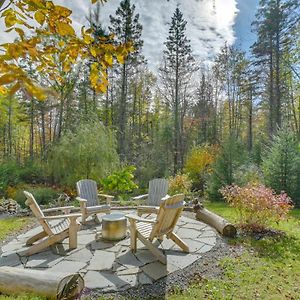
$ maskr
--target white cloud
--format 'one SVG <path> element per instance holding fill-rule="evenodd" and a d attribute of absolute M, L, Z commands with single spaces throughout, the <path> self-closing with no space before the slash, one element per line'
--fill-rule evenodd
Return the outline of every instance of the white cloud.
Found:
<path fill-rule="evenodd" d="M 215 54 L 219 52 L 225 41 L 229 44 L 234 44 L 235 38 L 233 27 L 237 11 L 237 0 L 215 0 L 215 6 L 213 0 L 153 0 L 149 1 L 145 0 L 131 0 L 136 6 L 136 12 L 140 14 L 140 20 L 143 25 L 144 53 L 150 65 L 155 68 L 160 61 L 166 38 L 168 33 L 169 23 L 176 7 L 178 4 L 187 22 L 187 33 L 188 37 L 191 41 L 192 48 L 194 53 L 197 58 L 203 61 L 210 61 Z M 74 26 L 79 30 L 82 24 L 86 23 L 86 16 L 88 15 L 90 6 L 90 0 L 79 0 L 75 1 L 57 0 L 54 2 L 66 6 L 73 10 L 73 14 Z M 102 7 L 102 15 L 104 24 L 108 25 L 110 14 L 114 14 L 121 0 L 110 0 Z M 6 42 L 13 39 L 11 34 L 5 33 L 1 29 L 3 25 L 0 20 L 0 42 Z"/>

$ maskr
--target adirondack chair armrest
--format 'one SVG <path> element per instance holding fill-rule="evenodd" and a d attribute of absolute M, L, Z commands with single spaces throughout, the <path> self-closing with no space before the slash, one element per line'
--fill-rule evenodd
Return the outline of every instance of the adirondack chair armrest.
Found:
<path fill-rule="evenodd" d="M 132 200 L 143 200 L 147 198 L 148 198 L 149 194 L 143 194 L 145 195 L 141 195 L 133 197 L 132 196 Z"/>
<path fill-rule="evenodd" d="M 111 204 L 111 202 L 114 198 L 114 196 L 100 193 L 99 195 L 98 193 L 98 197 L 101 198 L 106 198 L 106 204 L 109 205 Z"/>
<path fill-rule="evenodd" d="M 127 213 L 126 218 L 139 222 L 141 222 L 154 224 L 158 221 L 152 219 L 148 219 L 140 217 L 134 214 L 128 214 Z"/>
<path fill-rule="evenodd" d="M 46 220 L 64 219 L 67 218 L 72 219 L 76 218 L 77 220 L 77 218 L 82 216 L 83 215 L 78 213 L 76 214 L 66 214 L 62 215 L 50 216 L 46 216 L 41 218 L 41 219 Z"/>
<path fill-rule="evenodd" d="M 77 200 L 81 202 L 87 202 L 87 199 L 82 198 L 80 197 L 76 197 L 76 201 Z"/>
<path fill-rule="evenodd" d="M 69 213 L 71 209 L 73 209 L 76 207 L 72 206 L 68 206 L 64 207 L 58 207 L 46 209 L 41 210 L 44 212 L 42 213 L 46 213 L 58 211 L 62 211 L 66 213 Z"/>

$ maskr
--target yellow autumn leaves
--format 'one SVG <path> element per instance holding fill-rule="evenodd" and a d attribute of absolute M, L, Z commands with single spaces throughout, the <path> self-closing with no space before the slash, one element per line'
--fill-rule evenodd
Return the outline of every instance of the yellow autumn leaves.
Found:
<path fill-rule="evenodd" d="M 107 80 L 106 69 L 112 67 L 115 59 L 120 63 L 123 63 L 125 58 L 133 49 L 130 44 L 116 45 L 113 42 L 113 36 L 99 38 L 95 40 L 91 29 L 82 28 L 81 33 L 81 38 L 77 36 L 73 27 L 70 17 L 73 12 L 69 9 L 59 5 L 55 5 L 53 1 L 41 0 L 12 0 L 12 5 L 3 12 L 1 16 L 4 20 L 8 32 L 13 30 L 18 34 L 20 39 L 14 43 L 8 43 L 0 46 L 1 53 L 0 58 L 0 94 L 8 93 L 12 94 L 21 89 L 22 89 L 35 98 L 42 100 L 46 98 L 45 92 L 23 69 L 19 64 L 22 58 L 30 59 L 34 63 L 36 70 L 44 74 L 48 74 L 50 80 L 63 81 L 62 77 L 57 67 L 57 57 L 63 66 L 63 72 L 68 73 L 76 63 L 85 59 L 91 61 L 92 65 L 90 73 L 90 81 L 92 86 L 96 91 L 101 93 L 105 92 L 108 82 Z M 57 44 L 53 46 L 45 45 L 42 37 L 52 35 L 59 37 Z M 32 34 L 30 37 L 26 37 L 22 28 L 23 27 L 30 29 Z M 37 26 L 32 26 L 32 20 L 36 21 Z M 97 0 L 90 0 L 93 4 Z M 106 2 L 106 0 L 101 0 L 101 2 Z"/>

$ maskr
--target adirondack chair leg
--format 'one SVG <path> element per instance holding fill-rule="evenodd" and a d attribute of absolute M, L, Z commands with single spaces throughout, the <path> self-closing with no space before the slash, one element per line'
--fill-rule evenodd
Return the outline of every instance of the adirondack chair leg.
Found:
<path fill-rule="evenodd" d="M 129 222 L 130 220 L 130 235 L 131 249 L 133 253 L 135 253 L 137 249 L 137 237 L 136 222 L 134 220 L 130 219 Z"/>
<path fill-rule="evenodd" d="M 30 238 L 26 241 L 26 246 L 30 246 L 35 242 L 45 237 L 46 235 L 47 237 L 47 233 L 44 231 L 43 231 L 39 233 Z"/>
<path fill-rule="evenodd" d="M 172 231 L 167 237 L 173 240 L 184 252 L 189 253 L 189 248 L 187 244 L 174 233 Z"/>
<path fill-rule="evenodd" d="M 30 256 L 39 252 L 40 252 L 45 249 L 52 245 L 57 243 L 63 240 L 68 237 L 69 233 L 68 234 L 68 230 L 66 230 L 60 233 L 61 234 L 51 236 L 32 246 L 27 250 L 19 254 L 26 256 Z"/>
<path fill-rule="evenodd" d="M 76 218 L 70 218 L 69 235 L 69 247 L 70 249 L 74 249 L 77 248 L 77 235 L 78 225 L 76 221 Z"/>
<path fill-rule="evenodd" d="M 80 204 L 80 208 L 82 215 L 82 219 L 81 223 L 84 224 L 86 224 L 86 220 L 87 216 L 86 211 L 86 204 L 85 202 L 81 202 Z"/>
<path fill-rule="evenodd" d="M 167 260 L 165 255 L 155 246 L 146 238 L 138 232 L 137 231 L 137 235 L 138 237 L 141 241 L 150 251 L 154 256 L 156 256 L 159 261 L 163 264 L 167 264 Z"/>

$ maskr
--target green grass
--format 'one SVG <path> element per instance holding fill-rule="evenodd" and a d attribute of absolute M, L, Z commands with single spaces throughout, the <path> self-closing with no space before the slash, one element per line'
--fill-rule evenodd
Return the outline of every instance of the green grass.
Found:
<path fill-rule="evenodd" d="M 12 218 L 5 219 L 1 219 L 0 222 L 0 229 L 1 227 L 0 234 L 0 241 L 5 239 L 8 235 L 13 234 L 13 233 L 18 231 L 23 228 L 29 223 L 31 219 L 30 218 L 22 217 L 10 217 Z"/>
<path fill-rule="evenodd" d="M 288 220 L 279 224 L 274 224 L 274 228 L 285 232 L 287 236 L 280 238 L 265 238 L 258 240 L 249 237 L 237 238 L 230 242 L 234 245 L 243 245 L 248 251 L 236 258 L 226 258 L 221 260 L 219 264 L 223 271 L 223 277 L 209 280 L 205 279 L 200 280 L 191 284 L 190 288 L 182 293 L 179 292 L 169 296 L 169 299 L 236 299 L 279 299 L 300 299 L 300 209 L 292 211 Z M 236 220 L 236 214 L 234 210 L 223 203 L 205 203 L 207 208 L 221 215 L 231 221 Z"/>
<path fill-rule="evenodd" d="M 8 296 L 0 295 L 0 300 L 43 300 L 46 298 L 41 298 L 37 296 L 26 295 L 14 296 Z"/>

